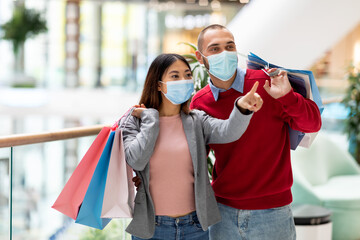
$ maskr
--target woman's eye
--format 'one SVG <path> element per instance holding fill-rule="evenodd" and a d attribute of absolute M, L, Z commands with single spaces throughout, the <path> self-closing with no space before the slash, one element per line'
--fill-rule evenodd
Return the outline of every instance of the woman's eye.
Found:
<path fill-rule="evenodd" d="M 189 79 L 190 78 L 192 77 L 192 74 L 190 73 L 186 75 Z"/>
<path fill-rule="evenodd" d="M 180 76 L 176 75 L 172 75 L 171 78 L 178 78 Z"/>

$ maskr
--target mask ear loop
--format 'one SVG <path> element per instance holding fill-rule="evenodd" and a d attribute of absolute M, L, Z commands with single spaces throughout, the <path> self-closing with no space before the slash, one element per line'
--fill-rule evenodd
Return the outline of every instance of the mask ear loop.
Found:
<path fill-rule="evenodd" d="M 210 74 L 209 69 L 205 66 L 205 61 L 203 61 L 204 63 L 199 65 L 201 66 L 199 67 L 205 68 L 205 70 L 206 70 L 208 74 Z M 199 52 L 202 57 L 207 59 L 206 55 L 205 57 L 199 50 Z M 210 78 L 207 80 L 210 81 Z M 199 82 L 199 86 L 200 88 L 200 84 Z M 210 66 L 209 67 L 210 69 Z"/>
<path fill-rule="evenodd" d="M 203 53 L 199 51 L 199 52 L 201 55 L 203 57 L 207 59 L 207 57 L 202 54 Z"/>
<path fill-rule="evenodd" d="M 167 87 L 167 83 L 160 80 L 159 81 L 160 83 L 165 84 L 166 84 Z M 160 92 L 164 94 L 165 95 L 166 95 L 162 90 L 160 86 Z"/>

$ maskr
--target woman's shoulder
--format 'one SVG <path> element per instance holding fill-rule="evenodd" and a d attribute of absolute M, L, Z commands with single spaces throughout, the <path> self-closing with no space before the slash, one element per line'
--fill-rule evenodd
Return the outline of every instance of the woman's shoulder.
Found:
<path fill-rule="evenodd" d="M 192 110 L 191 109 L 187 115 L 193 119 L 195 120 L 193 121 L 199 121 L 209 116 L 207 115 L 209 114 L 205 114 L 207 113 L 201 110 L 193 109 Z"/>
<path fill-rule="evenodd" d="M 198 116 L 200 114 L 204 113 L 204 111 L 196 109 L 191 109 L 193 110 L 190 110 L 188 115 L 193 116 Z"/>
<path fill-rule="evenodd" d="M 133 128 L 134 126 L 138 127 L 140 123 L 140 119 L 134 116 L 130 115 L 131 116 L 124 117 L 120 120 L 119 127 L 120 128 L 125 129 L 129 128 Z"/>

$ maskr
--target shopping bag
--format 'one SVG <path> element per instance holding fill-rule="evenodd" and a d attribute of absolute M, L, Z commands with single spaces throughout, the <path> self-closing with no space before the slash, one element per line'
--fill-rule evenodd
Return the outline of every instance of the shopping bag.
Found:
<path fill-rule="evenodd" d="M 102 230 L 112 219 L 106 218 L 101 218 L 101 214 L 106 181 L 110 158 L 111 152 L 112 150 L 115 131 L 111 131 L 105 147 L 103 151 L 99 160 L 84 198 L 77 217 L 75 222 L 81 224 L 96 228 Z"/>
<path fill-rule="evenodd" d="M 321 115 L 324 109 L 324 108 L 320 95 L 319 91 L 316 85 L 315 79 L 312 72 L 311 71 L 301 70 L 297 70 L 289 69 L 288 72 L 293 79 L 296 76 L 298 76 L 305 80 L 305 83 L 307 91 L 307 95 L 306 97 L 314 101 L 318 107 Z M 300 140 L 298 141 L 298 145 L 304 147 L 309 148 L 317 135 L 318 132 L 308 133 L 304 133 L 297 131 L 299 136 L 301 135 L 302 136 Z M 293 136 L 295 131 L 296 130 L 292 130 Z"/>
<path fill-rule="evenodd" d="M 113 145 L 111 153 L 106 183 L 101 216 L 103 218 L 132 218 L 133 214 L 135 192 L 134 189 L 134 185 L 132 181 L 133 171 L 131 167 L 126 163 L 122 135 L 122 131 L 119 127 L 115 133 Z"/>
<path fill-rule="evenodd" d="M 86 193 L 94 172 L 104 148 L 111 130 L 111 127 L 104 127 L 100 132 L 82 159 L 67 182 L 65 186 L 55 202 L 52 207 L 53 208 L 70 217 L 76 220 L 79 210 L 79 208 L 83 200 Z"/>
<path fill-rule="evenodd" d="M 304 97 L 313 100 L 319 109 L 321 115 L 324 109 L 324 108 L 316 82 L 312 72 L 305 70 L 297 70 L 284 68 L 267 62 L 256 55 L 250 52 L 248 55 L 247 67 L 250 69 L 254 69 L 258 70 L 266 68 L 280 68 L 286 70 L 288 73 L 288 77 L 291 85 L 293 89 Z M 300 131 L 295 130 L 289 127 L 290 148 L 294 151 L 299 145 L 303 147 L 310 147 L 310 146 L 317 134 L 317 132 L 313 133 L 304 133 Z"/>

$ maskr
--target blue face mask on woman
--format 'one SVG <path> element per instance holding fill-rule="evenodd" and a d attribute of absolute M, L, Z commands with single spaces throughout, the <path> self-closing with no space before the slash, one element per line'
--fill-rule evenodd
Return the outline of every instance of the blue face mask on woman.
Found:
<path fill-rule="evenodd" d="M 206 57 L 205 56 L 201 54 L 204 57 L 208 59 L 209 67 L 209 73 L 216 77 L 217 78 L 223 81 L 226 81 L 230 79 L 234 74 L 236 70 L 238 62 L 237 53 L 236 51 L 224 51 L 220 53 Z"/>
<path fill-rule="evenodd" d="M 171 102 L 176 105 L 181 104 L 185 102 L 190 99 L 191 96 L 194 91 L 194 83 L 192 79 L 188 79 L 190 80 L 181 80 L 165 82 L 159 81 L 167 85 L 167 93 L 164 93 L 165 97 Z"/>

